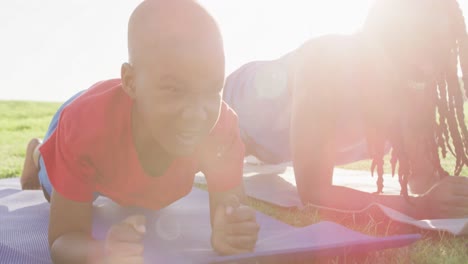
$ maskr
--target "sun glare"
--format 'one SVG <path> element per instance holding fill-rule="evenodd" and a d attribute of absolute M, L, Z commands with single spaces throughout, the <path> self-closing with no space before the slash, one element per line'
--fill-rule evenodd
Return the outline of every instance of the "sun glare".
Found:
<path fill-rule="evenodd" d="M 298 47 L 310 38 L 325 34 L 342 33 L 351 33 L 359 29 L 365 19 L 371 0 L 283 0 L 279 1 L 259 0 L 217 1 L 206 0 L 199 1 L 210 11 L 218 22 L 222 30 L 225 44 L 227 60 L 227 70 L 228 74 L 242 65 L 250 61 L 275 59 Z"/>
<path fill-rule="evenodd" d="M 9 1 L 5 8 L 0 9 L 0 29 L 4 34 L 4 41 L 0 54 L 5 63 L 1 71 L 9 73 L 0 82 L 1 87 L 20 87 L 20 89 L 8 89 L 0 94 L 0 98 L 7 99 L 50 100 L 64 101 L 69 96 L 99 80 L 118 76 L 120 63 L 126 59 L 126 20 L 130 13 L 141 0 L 116 1 L 106 0 L 94 1 L 90 0 L 72 1 L 50 0 L 45 4 L 33 5 L 19 1 Z M 226 57 L 226 75 L 250 61 L 275 59 L 295 49 L 312 37 L 330 33 L 349 33 L 358 29 L 365 17 L 371 0 L 198 0 L 215 18 L 223 33 Z M 112 12 L 107 12 L 109 5 L 113 5 Z M 102 23 L 102 14 L 106 14 L 105 23 Z M 17 17 L 13 14 L 24 14 Z"/>
<path fill-rule="evenodd" d="M 371 0 L 355 0 L 351 1 L 347 0 L 331 0 L 327 1 L 300 1 L 306 5 L 307 5 L 306 10 L 311 10 L 312 14 L 309 21 L 304 21 L 308 24 L 310 29 L 309 34 L 312 35 L 336 33 L 350 33 L 358 30 L 364 21 L 371 2 Z"/>

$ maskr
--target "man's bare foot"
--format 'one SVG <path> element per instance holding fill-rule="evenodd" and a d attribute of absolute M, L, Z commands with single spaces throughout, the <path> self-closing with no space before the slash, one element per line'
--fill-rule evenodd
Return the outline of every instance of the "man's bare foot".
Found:
<path fill-rule="evenodd" d="M 34 158 L 35 152 L 37 151 L 36 149 L 41 143 L 40 139 L 35 138 L 30 140 L 27 147 L 23 169 L 22 174 L 20 179 L 22 190 L 31 190 L 42 189 L 40 184 L 38 175 L 39 169 L 39 165 L 37 162 L 37 158 Z"/>

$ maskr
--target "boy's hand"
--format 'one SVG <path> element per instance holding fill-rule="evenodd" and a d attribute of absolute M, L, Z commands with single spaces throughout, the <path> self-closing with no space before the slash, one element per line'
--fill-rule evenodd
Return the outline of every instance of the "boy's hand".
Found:
<path fill-rule="evenodd" d="M 112 226 L 109 230 L 106 237 L 105 244 L 106 259 L 105 263 L 119 264 L 122 263 L 143 263 L 143 250 L 142 239 L 146 231 L 146 226 L 145 228 L 146 221 L 145 217 L 141 215 L 135 215 L 127 218 L 120 223 Z"/>
<path fill-rule="evenodd" d="M 224 203 L 216 208 L 214 219 L 213 229 L 211 238 L 211 242 L 214 250 L 223 255 L 227 255 L 250 252 L 253 251 L 258 238 L 259 226 L 256 221 L 256 215 L 253 209 L 245 205 L 241 205 L 236 195 L 231 195 Z"/>

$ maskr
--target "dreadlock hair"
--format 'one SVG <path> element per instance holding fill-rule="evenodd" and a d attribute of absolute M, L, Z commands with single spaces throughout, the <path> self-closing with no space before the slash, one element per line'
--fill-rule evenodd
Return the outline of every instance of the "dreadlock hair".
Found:
<path fill-rule="evenodd" d="M 468 165 L 468 134 L 463 110 L 464 98 L 458 76 L 458 65 L 461 69 L 464 85 L 465 95 L 468 95 L 468 37 L 464 18 L 457 0 L 376 0 L 364 25 L 364 31 L 376 41 L 394 64 L 394 69 L 398 71 L 412 68 L 397 64 L 411 56 L 413 51 L 423 51 L 425 56 L 430 57 L 437 68 L 437 76 L 413 77 L 417 74 L 400 73 L 401 87 L 394 87 L 386 94 L 397 98 L 396 106 L 391 110 L 393 118 L 384 125 L 381 120 L 365 120 L 367 128 L 367 139 L 372 160 L 371 173 L 377 168 L 378 178 L 378 192 L 382 192 L 383 184 L 384 146 L 387 141 L 392 145 L 391 162 L 393 175 L 397 166 L 402 195 L 408 196 L 408 178 L 415 176 L 413 172 L 417 171 L 418 159 L 427 159 L 432 165 L 432 172 L 440 178 L 450 175 L 441 165 L 439 151 L 444 159 L 449 151 L 456 159 L 454 175 L 459 175 L 464 165 Z M 405 144 L 403 131 L 417 134 L 420 141 L 414 144 Z M 425 157 L 409 157 L 410 148 L 422 148 Z M 415 98 L 423 102 L 416 107 L 413 103 Z M 389 106 L 380 106 L 389 109 Z"/>

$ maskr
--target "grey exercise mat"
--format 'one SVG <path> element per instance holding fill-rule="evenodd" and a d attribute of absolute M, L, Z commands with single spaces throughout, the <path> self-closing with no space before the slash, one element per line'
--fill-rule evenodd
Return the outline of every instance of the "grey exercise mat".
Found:
<path fill-rule="evenodd" d="M 219 263 L 231 261 L 238 263 L 249 263 L 253 260 L 259 263 L 274 258 L 287 260 L 293 257 L 309 258 L 314 256 L 350 254 L 403 246 L 413 242 L 421 237 L 417 234 L 382 237 L 375 237 L 362 234 L 331 222 L 322 222 L 301 228 L 289 226 L 261 213 L 257 213 L 257 219 L 261 226 L 258 243 L 255 252 L 247 254 L 232 256 L 219 256 L 211 249 L 208 198 L 207 193 L 198 189 L 194 189 L 188 196 L 174 203 L 167 208 L 156 212 L 138 209 L 124 209 L 119 207 L 106 198 L 100 197 L 95 203 L 95 213 L 93 229 L 93 235 L 98 239 L 102 239 L 110 225 L 119 221 L 128 215 L 137 211 L 145 214 L 148 220 L 147 233 L 145 240 L 145 263 Z M 0 194 L 0 228 L 1 232 L 0 241 L 0 263 L 50 263 L 47 239 L 47 230 L 49 207 L 42 196 L 41 191 L 23 191 L 7 189 L 1 189 Z"/>
<path fill-rule="evenodd" d="M 244 162 L 244 183 L 246 192 L 248 196 L 282 207 L 303 207 L 297 192 L 293 168 L 290 163 L 286 163 L 274 165 L 255 164 Z M 450 219 L 428 219 L 418 220 L 404 214 L 393 209 L 380 204 L 373 204 L 368 207 L 358 211 L 349 211 L 309 204 L 308 206 L 346 213 L 356 213 L 366 211 L 371 207 L 376 207 L 392 220 L 398 222 L 407 224 L 428 230 L 435 230 L 446 231 L 455 235 L 468 235 L 468 218 Z M 338 169 L 334 169 L 333 184 L 348 187 L 367 192 L 376 192 L 376 176 L 372 177 L 369 171 L 363 171 Z M 400 186 L 397 178 L 385 173 L 384 178 L 384 193 L 398 195 L 400 191 Z M 200 173 L 196 175 L 195 182 L 205 184 L 204 175 Z"/>

